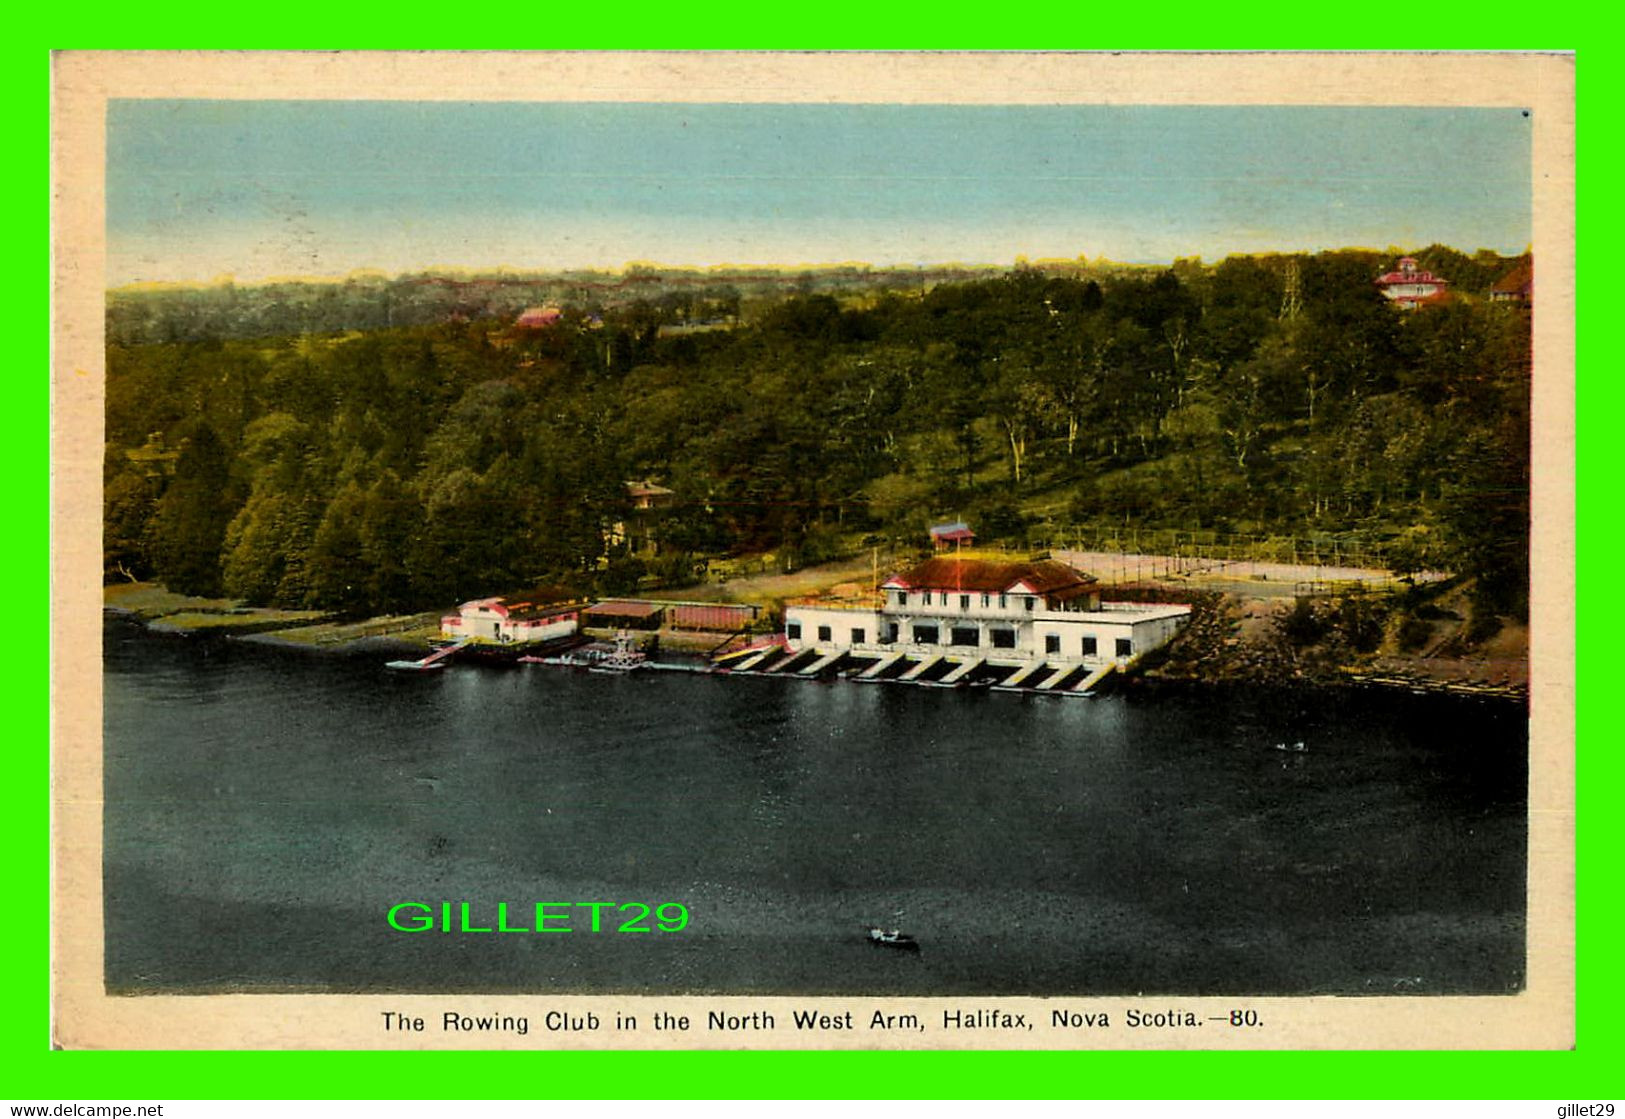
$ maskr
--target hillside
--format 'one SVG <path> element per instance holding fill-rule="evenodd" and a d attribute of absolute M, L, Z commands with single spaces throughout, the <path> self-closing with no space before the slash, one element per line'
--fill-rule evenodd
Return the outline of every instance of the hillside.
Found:
<path fill-rule="evenodd" d="M 541 297 L 560 301 L 525 317 L 489 317 L 494 303 L 413 305 L 426 320 L 367 326 L 328 288 L 121 294 L 109 302 L 112 321 L 139 303 L 141 328 L 109 332 L 104 539 L 109 580 L 156 579 L 178 591 L 351 616 L 411 613 L 543 581 L 603 593 L 685 584 L 769 554 L 782 572 L 842 556 L 914 547 L 934 520 L 969 519 L 983 544 L 1153 552 L 1287 562 L 1302 558 L 1462 574 L 1475 635 L 1521 619 L 1527 596 L 1529 346 L 1527 308 L 1488 300 L 1488 287 L 1513 261 L 1436 246 L 1419 254 L 1424 264 L 1459 278 L 1453 299 L 1408 313 L 1386 302 L 1373 283 L 1392 256 L 1364 251 L 1182 262 L 1162 271 L 1074 266 L 959 273 L 932 286 L 850 269 L 736 293 L 654 273 L 604 299 L 571 300 L 568 289 L 494 286 L 511 310 Z M 373 295 L 400 293 L 402 280 L 373 282 Z M 235 328 L 215 321 L 220 307 L 235 307 Z"/>

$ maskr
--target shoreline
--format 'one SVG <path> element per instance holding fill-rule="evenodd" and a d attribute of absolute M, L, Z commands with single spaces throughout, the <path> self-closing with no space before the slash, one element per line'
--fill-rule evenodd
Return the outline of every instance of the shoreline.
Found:
<path fill-rule="evenodd" d="M 202 599 L 176 595 L 150 583 L 104 587 L 103 614 L 126 619 L 160 635 L 190 637 L 212 637 L 274 648 L 340 656 L 422 656 L 440 642 L 438 612 L 337 622 L 329 613 L 248 607 L 235 600 Z M 1200 689 L 1248 686 L 1402 692 L 1529 703 L 1528 681 L 1497 673 L 1471 659 L 1397 655 L 1389 651 L 1355 664 L 1325 665 L 1279 678 L 1270 674 L 1236 673 L 1228 655 L 1206 665 L 1186 663 L 1183 671 L 1169 672 L 1165 657 L 1102 682 L 1099 694 L 1172 686 Z M 689 654 L 702 653 L 724 640 L 728 634 L 687 631 L 651 631 L 663 650 Z M 1245 653 L 1253 643 L 1246 634 L 1224 651 L 1230 654 Z"/>

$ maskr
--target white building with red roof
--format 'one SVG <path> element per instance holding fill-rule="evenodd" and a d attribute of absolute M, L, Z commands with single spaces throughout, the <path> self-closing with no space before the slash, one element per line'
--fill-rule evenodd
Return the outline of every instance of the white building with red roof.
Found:
<path fill-rule="evenodd" d="M 1384 297 L 1406 309 L 1414 309 L 1426 304 L 1443 301 L 1449 297 L 1449 281 L 1426 270 L 1418 269 L 1416 258 L 1404 257 L 1398 261 L 1396 270 L 1385 273 L 1374 281 Z"/>
<path fill-rule="evenodd" d="M 896 654 L 917 658 L 945 657 L 1021 666 L 1038 660 L 1069 665 L 1125 665 L 1169 640 L 1192 611 L 1190 605 L 1102 602 L 1095 578 L 1053 559 L 1018 561 L 939 555 L 881 583 L 877 595 L 803 600 L 787 605 L 785 639 L 792 653 L 813 649 L 825 654 L 844 651 L 877 656 Z"/>
<path fill-rule="evenodd" d="M 468 601 L 460 605 L 456 614 L 443 616 L 441 620 L 442 637 L 504 644 L 552 640 L 575 633 L 579 628 L 582 606 L 578 603 L 509 602 L 500 596 Z"/>

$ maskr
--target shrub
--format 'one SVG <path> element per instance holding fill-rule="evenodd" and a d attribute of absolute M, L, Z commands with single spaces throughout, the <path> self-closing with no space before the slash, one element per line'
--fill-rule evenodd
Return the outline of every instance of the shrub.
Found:
<path fill-rule="evenodd" d="M 1416 615 L 1410 615 L 1405 618 L 1398 629 L 1397 640 L 1399 648 L 1406 652 L 1413 652 L 1423 647 L 1432 638 L 1433 628 L 1429 622 Z"/>
<path fill-rule="evenodd" d="M 1298 597 L 1291 610 L 1279 616 L 1277 620 L 1279 631 L 1292 645 L 1300 647 L 1311 645 L 1319 641 L 1326 631 L 1325 621 L 1317 614 L 1312 598 Z"/>

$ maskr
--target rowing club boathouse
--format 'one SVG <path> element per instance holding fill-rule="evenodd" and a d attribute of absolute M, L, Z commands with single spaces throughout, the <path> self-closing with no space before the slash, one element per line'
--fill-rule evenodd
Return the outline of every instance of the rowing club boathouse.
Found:
<path fill-rule="evenodd" d="M 1015 668 L 1007 683 L 1042 665 L 1072 677 L 1076 668 L 1096 669 L 1091 678 L 1128 665 L 1169 640 L 1191 613 L 1190 605 L 1103 602 L 1095 578 L 1054 559 L 1015 561 L 943 556 L 930 559 L 883 582 L 875 593 L 802 599 L 785 606 L 785 644 L 791 653 L 814 651 L 825 656 L 847 653 L 887 662 L 906 659 L 922 667 L 948 661 L 967 671 L 980 666 Z"/>

